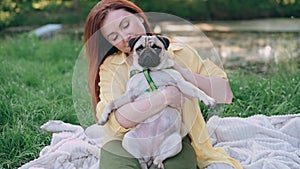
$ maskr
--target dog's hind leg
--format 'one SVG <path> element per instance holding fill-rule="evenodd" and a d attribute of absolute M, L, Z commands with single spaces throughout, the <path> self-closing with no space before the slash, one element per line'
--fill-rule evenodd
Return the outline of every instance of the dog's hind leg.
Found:
<path fill-rule="evenodd" d="M 179 133 L 174 133 L 164 140 L 160 147 L 158 151 L 159 151 L 159 155 L 157 155 L 154 159 L 153 163 L 156 169 L 164 169 L 163 161 L 168 158 L 173 156 L 177 154 L 181 151 L 182 147 L 182 138 Z"/>
<path fill-rule="evenodd" d="M 142 158 L 138 158 L 139 163 L 141 167 L 141 169 L 148 169 L 148 165 L 147 161 L 146 161 Z"/>
<path fill-rule="evenodd" d="M 122 143 L 123 148 L 136 158 L 137 158 L 139 162 L 141 165 L 142 169 L 146 169 L 148 168 L 144 168 L 149 166 L 152 164 L 151 151 L 150 152 L 151 146 L 150 146 L 152 141 L 147 138 L 136 138 L 136 136 L 134 132 L 135 129 L 133 129 L 125 134 L 123 138 Z"/>

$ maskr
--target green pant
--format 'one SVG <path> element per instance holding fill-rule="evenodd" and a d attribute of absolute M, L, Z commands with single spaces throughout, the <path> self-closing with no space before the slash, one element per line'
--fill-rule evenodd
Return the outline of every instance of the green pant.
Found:
<path fill-rule="evenodd" d="M 121 141 L 117 140 L 114 140 L 109 142 L 105 144 L 101 150 L 100 163 L 100 169 L 140 169 L 140 165 L 137 159 L 136 159 L 124 149 L 123 149 Z M 165 169 L 195 169 L 197 168 L 197 164 L 195 152 L 193 148 L 190 143 L 189 137 L 185 137 L 183 140 L 181 152 L 175 156 L 167 159 L 164 161 L 164 165 Z M 150 169 L 154 169 L 154 165 L 153 164 L 150 168 Z"/>

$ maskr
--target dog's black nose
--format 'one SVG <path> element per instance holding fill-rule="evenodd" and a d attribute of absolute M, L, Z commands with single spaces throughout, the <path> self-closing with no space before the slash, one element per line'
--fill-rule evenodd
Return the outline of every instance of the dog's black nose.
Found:
<path fill-rule="evenodd" d="M 141 53 L 138 61 L 141 66 L 144 67 L 155 67 L 159 65 L 160 61 L 159 53 L 157 53 L 151 49 L 149 48 L 146 49 Z"/>

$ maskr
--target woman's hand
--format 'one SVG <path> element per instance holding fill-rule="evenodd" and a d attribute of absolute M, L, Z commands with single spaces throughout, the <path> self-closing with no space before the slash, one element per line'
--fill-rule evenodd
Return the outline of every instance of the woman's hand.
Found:
<path fill-rule="evenodd" d="M 125 128 L 130 128 L 142 122 L 148 118 L 156 114 L 162 110 L 167 106 L 170 106 L 175 108 L 180 109 L 183 104 L 184 98 L 180 91 L 175 87 L 173 86 L 169 86 L 164 89 L 160 91 L 156 92 L 155 92 L 150 96 L 134 102 L 126 104 L 117 109 L 116 113 L 115 111 L 115 116 L 120 125 L 124 127 Z"/>
<path fill-rule="evenodd" d="M 184 98 L 183 94 L 179 91 L 177 87 L 173 86 L 169 86 L 167 87 L 163 90 L 162 91 L 163 95 L 164 95 L 166 100 L 166 104 L 172 107 L 177 109 L 181 109 L 182 106 L 184 102 Z"/>
<path fill-rule="evenodd" d="M 126 128 L 130 128 L 133 127 L 139 123 L 152 116 L 159 112 L 167 106 L 170 106 L 180 110 L 184 102 L 184 98 L 183 95 L 176 87 L 172 86 L 169 86 L 164 89 L 155 93 L 149 97 L 130 103 L 120 107 L 115 113 L 116 118 L 120 125 Z"/>

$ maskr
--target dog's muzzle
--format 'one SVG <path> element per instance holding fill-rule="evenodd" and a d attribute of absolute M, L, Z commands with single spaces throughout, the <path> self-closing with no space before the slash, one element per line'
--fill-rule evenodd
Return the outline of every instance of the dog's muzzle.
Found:
<path fill-rule="evenodd" d="M 154 49 L 147 47 L 149 48 L 146 48 L 141 52 L 139 56 L 138 63 L 143 67 L 155 67 L 159 65 L 160 63 L 160 59 L 159 54 L 160 56 L 160 50 L 159 52 L 154 50 Z"/>

